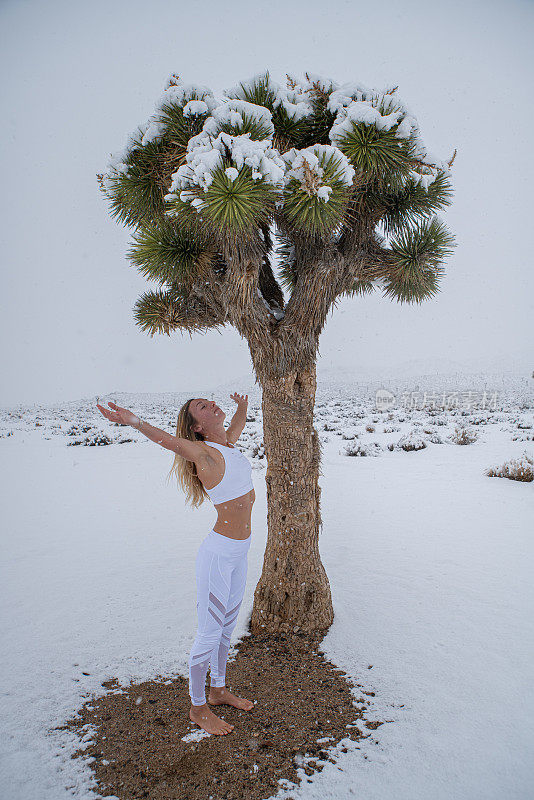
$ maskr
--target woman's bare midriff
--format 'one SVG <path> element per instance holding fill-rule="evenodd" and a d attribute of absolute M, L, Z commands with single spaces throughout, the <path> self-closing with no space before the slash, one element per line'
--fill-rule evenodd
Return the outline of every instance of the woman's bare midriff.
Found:
<path fill-rule="evenodd" d="M 247 539 L 251 533 L 251 518 L 252 508 L 255 501 L 255 490 L 251 489 L 248 493 L 237 498 L 213 505 L 219 514 L 213 529 L 216 532 L 234 539 Z M 207 488 L 211 488 L 221 480 L 224 473 L 224 458 L 220 452 L 214 448 L 206 446 L 207 458 L 197 463 L 197 468 L 203 473 L 201 481 L 209 484 Z"/>
<path fill-rule="evenodd" d="M 255 490 L 253 489 L 246 494 L 238 498 L 214 505 L 219 515 L 217 521 L 213 529 L 216 532 L 234 539 L 245 539 L 249 537 L 251 533 L 251 515 L 252 509 L 255 499 Z"/>

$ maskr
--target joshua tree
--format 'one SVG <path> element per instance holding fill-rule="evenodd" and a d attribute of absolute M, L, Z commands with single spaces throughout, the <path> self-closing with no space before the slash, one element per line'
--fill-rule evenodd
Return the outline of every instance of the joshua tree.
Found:
<path fill-rule="evenodd" d="M 249 344 L 256 380 L 262 387 L 263 432 L 267 464 L 268 536 L 262 574 L 256 589 L 251 625 L 252 632 L 324 630 L 332 623 L 333 611 L 329 583 L 317 549 L 321 523 L 319 476 L 321 445 L 313 423 L 319 336 L 329 312 L 344 295 L 363 297 L 380 286 L 384 296 L 405 303 L 421 302 L 436 295 L 444 261 L 454 245 L 454 238 L 434 212 L 451 202 L 450 171 L 456 152 L 447 163 L 435 159 L 423 147 L 416 119 L 396 95 L 396 86 L 377 92 L 356 84 L 337 85 L 334 81 L 306 73 L 305 82 L 287 76 L 286 90 L 274 82 L 267 71 L 226 91 L 218 100 L 207 87 L 184 84 L 176 74 L 169 79 L 150 119 L 130 136 L 123 151 L 112 156 L 105 174 L 97 176 L 113 217 L 133 230 L 133 243 L 127 257 L 149 279 L 158 282 L 159 290 L 146 292 L 135 304 L 136 323 L 148 334 L 201 331 L 232 325 Z"/>

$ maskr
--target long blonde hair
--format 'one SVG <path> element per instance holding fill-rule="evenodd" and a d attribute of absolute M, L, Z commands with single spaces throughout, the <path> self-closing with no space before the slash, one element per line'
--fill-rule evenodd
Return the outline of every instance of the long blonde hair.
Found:
<path fill-rule="evenodd" d="M 198 508 L 209 496 L 198 476 L 195 463 L 184 458 L 176 453 L 173 465 L 168 475 L 167 481 L 174 472 L 179 485 L 186 494 L 186 503 L 190 501 L 191 507 Z M 178 414 L 176 436 L 194 441 L 204 441 L 203 435 L 194 431 L 193 427 L 197 422 L 192 415 L 189 409 L 190 403 L 196 398 L 190 398 L 181 408 Z"/>

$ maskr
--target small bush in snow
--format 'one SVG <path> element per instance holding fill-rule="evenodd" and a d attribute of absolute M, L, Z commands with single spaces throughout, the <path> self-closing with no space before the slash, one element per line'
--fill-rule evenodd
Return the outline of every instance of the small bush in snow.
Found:
<path fill-rule="evenodd" d="M 371 433 L 375 431 L 375 430 L 374 426 L 370 425 L 367 425 L 365 429 L 366 431 Z"/>
<path fill-rule="evenodd" d="M 519 419 L 517 423 L 517 428 L 522 429 L 531 429 L 532 427 L 532 420 L 526 415 L 525 415 Z"/>
<path fill-rule="evenodd" d="M 491 477 L 504 477 L 509 479 L 530 482 L 534 480 L 533 459 L 525 450 L 519 459 L 512 459 L 499 467 L 490 467 L 485 474 Z"/>
<path fill-rule="evenodd" d="M 67 430 L 66 435 L 71 436 L 77 436 L 86 433 L 92 429 L 92 425 L 87 425 L 80 428 L 76 425 L 73 425 Z"/>
<path fill-rule="evenodd" d="M 512 441 L 534 441 L 534 433 L 529 434 L 527 433 L 516 433 L 518 434 L 511 436 Z"/>
<path fill-rule="evenodd" d="M 254 444 L 252 447 L 250 452 L 252 457 L 262 459 L 265 457 L 264 444 L 262 441 L 260 444 Z"/>
<path fill-rule="evenodd" d="M 83 440 L 77 440 L 67 443 L 67 446 L 83 445 L 86 446 L 96 446 L 109 445 L 113 443 L 112 439 L 104 433 L 96 432 L 91 435 L 93 436 L 87 437 Z"/>
<path fill-rule="evenodd" d="M 354 442 L 346 445 L 340 452 L 340 454 L 348 456 L 356 456 L 360 457 L 369 456 L 378 456 L 383 448 L 377 443 L 360 443 Z"/>
<path fill-rule="evenodd" d="M 418 431 L 412 430 L 401 438 L 397 443 L 397 447 L 406 451 L 414 451 L 426 448 L 426 443 L 424 439 Z"/>
<path fill-rule="evenodd" d="M 476 441 L 478 437 L 478 432 L 470 432 L 467 428 L 463 427 L 460 428 L 456 427 L 454 433 L 448 438 L 454 443 L 461 445 L 465 445 L 470 444 Z"/>
<path fill-rule="evenodd" d="M 323 430 L 333 432 L 337 432 L 337 428 L 333 426 L 328 423 L 325 423 L 323 427 Z"/>
<path fill-rule="evenodd" d="M 472 417 L 471 422 L 472 425 L 484 425 L 488 424 L 488 415 L 484 416 L 483 414 L 479 414 L 477 415 Z"/>

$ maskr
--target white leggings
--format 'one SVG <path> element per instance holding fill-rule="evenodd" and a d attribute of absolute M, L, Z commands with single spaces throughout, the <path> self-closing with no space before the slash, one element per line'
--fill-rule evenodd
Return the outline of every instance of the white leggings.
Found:
<path fill-rule="evenodd" d="M 205 684 L 209 663 L 211 686 L 221 687 L 225 685 L 227 656 L 229 651 L 231 634 L 235 626 L 245 589 L 248 564 L 248 552 L 251 542 L 251 536 L 243 540 L 233 539 L 211 530 L 201 544 L 196 559 L 196 566 L 198 628 L 189 659 L 189 692 L 193 706 L 206 704 Z"/>

